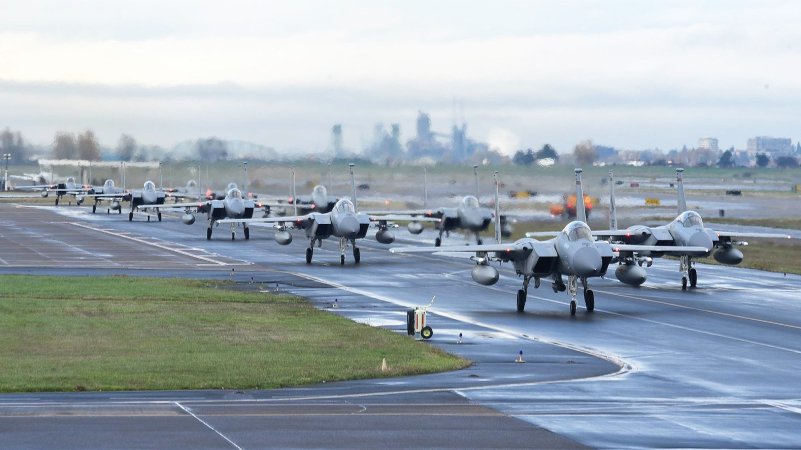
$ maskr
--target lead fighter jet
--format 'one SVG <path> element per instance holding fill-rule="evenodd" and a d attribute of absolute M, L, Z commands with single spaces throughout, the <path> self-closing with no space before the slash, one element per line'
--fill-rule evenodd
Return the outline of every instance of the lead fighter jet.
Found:
<path fill-rule="evenodd" d="M 438 219 L 423 219 L 415 217 L 400 215 L 373 215 L 357 212 L 355 183 L 353 171 L 354 164 L 350 164 L 352 200 L 344 199 L 338 200 L 331 211 L 327 213 L 319 213 L 315 212 L 300 216 L 299 215 L 271 218 L 254 218 L 228 219 L 220 220 L 219 223 L 242 224 L 246 226 L 256 224 L 278 224 L 278 230 L 275 234 L 275 241 L 282 245 L 291 244 L 292 236 L 287 229 L 291 228 L 304 229 L 309 240 L 309 246 L 306 250 L 306 263 L 311 264 L 315 243 L 320 247 L 323 240 L 332 237 L 339 238 L 340 263 L 344 265 L 345 259 L 345 251 L 350 244 L 355 263 L 360 263 L 360 250 L 356 245 L 356 240 L 364 238 L 371 224 L 377 224 L 379 230 L 376 235 L 376 239 L 382 243 L 390 243 L 394 241 L 394 236 L 389 229 L 391 221 L 438 221 Z"/>
<path fill-rule="evenodd" d="M 581 179 L 582 169 L 575 169 L 576 179 L 578 220 L 568 223 L 561 232 L 547 234 L 556 236 L 550 240 L 542 241 L 527 237 L 508 244 L 501 243 L 497 171 L 495 175 L 496 195 L 496 229 L 495 236 L 497 244 L 449 247 L 402 247 L 389 249 L 392 253 L 438 252 L 475 253 L 472 258 L 477 264 L 471 272 L 473 280 L 483 285 L 493 285 L 499 280 L 499 272 L 489 264 L 493 261 L 511 262 L 518 276 L 523 276 L 523 287 L 517 292 L 517 312 L 524 312 L 529 284 L 533 277 L 535 289 L 539 287 L 542 278 L 551 278 L 554 292 L 567 291 L 571 298 L 569 307 L 571 316 L 575 315 L 577 307 L 575 301 L 578 290 L 578 281 L 582 283 L 584 301 L 588 312 L 594 311 L 594 292 L 589 287 L 588 278 L 603 276 L 615 252 L 630 251 L 663 250 L 661 247 L 618 244 L 612 245 L 603 241 L 595 241 L 586 220 Z M 692 247 L 682 247 L 681 251 L 706 251 L 706 248 Z M 562 277 L 567 275 L 567 285 Z"/>

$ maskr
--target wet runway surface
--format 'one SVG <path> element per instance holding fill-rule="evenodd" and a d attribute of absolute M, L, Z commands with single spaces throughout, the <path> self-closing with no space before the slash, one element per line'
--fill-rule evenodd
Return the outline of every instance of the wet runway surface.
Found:
<path fill-rule="evenodd" d="M 506 266 L 497 285 L 482 287 L 470 279 L 471 262 L 436 256 L 392 255 L 372 238 L 362 242 L 362 264 L 354 265 L 349 252 L 345 266 L 339 266 L 338 243 L 331 241 L 316 249 L 312 266 L 304 263 L 305 238 L 298 231 L 289 247 L 274 243 L 271 230 L 252 227 L 250 241 L 232 241 L 222 226 L 210 242 L 205 239 L 205 222 L 187 226 L 174 218 L 151 223 L 71 208 L 0 206 L 0 273 L 128 274 L 233 278 L 245 289 L 289 291 L 308 298 L 318 306 L 362 322 L 399 331 L 405 329 L 405 308 L 426 304 L 436 294 L 429 322 L 435 331 L 431 343 L 477 362 L 469 369 L 453 373 L 396 379 L 370 380 L 265 392 L 107 393 L 0 395 L 0 434 L 16 447 L 136 447 L 159 446 L 193 448 L 330 447 L 596 447 L 619 448 L 646 447 L 785 448 L 801 446 L 801 298 L 801 277 L 719 266 L 699 265 L 699 288 L 682 293 L 677 261 L 657 260 L 649 270 L 649 280 L 640 288 L 631 288 L 611 279 L 590 281 L 596 293 L 596 312 L 587 314 L 579 298 L 579 314 L 571 318 L 565 293 L 554 294 L 545 280 L 538 290 L 531 289 L 525 315 L 515 313 L 515 293 L 522 283 Z M 422 241 L 400 229 L 396 233 L 403 245 Z M 512 362 L 520 349 L 524 351 L 525 365 Z M 423 233 L 428 246 L 434 235 Z"/>

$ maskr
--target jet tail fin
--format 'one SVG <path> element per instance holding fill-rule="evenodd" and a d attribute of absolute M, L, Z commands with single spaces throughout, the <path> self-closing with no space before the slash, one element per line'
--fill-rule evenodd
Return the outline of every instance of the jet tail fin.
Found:
<path fill-rule="evenodd" d="M 501 221 L 500 215 L 499 196 L 499 189 L 498 172 L 496 171 L 494 172 L 495 192 L 495 227 L 495 239 L 498 244 L 502 244 Z"/>
<path fill-rule="evenodd" d="M 424 187 L 423 208 L 427 208 L 428 193 L 427 186 L 427 169 L 428 168 L 424 167 Z"/>
<path fill-rule="evenodd" d="M 294 166 L 292 169 L 291 167 L 292 179 L 292 188 L 291 195 L 293 200 L 294 212 L 293 216 L 298 216 L 298 206 L 296 191 L 296 178 Z"/>
<path fill-rule="evenodd" d="M 474 170 L 475 186 L 475 191 L 476 199 L 479 199 L 479 183 L 478 170 L 477 172 L 478 165 L 473 165 Z"/>
<path fill-rule="evenodd" d="M 353 168 L 356 165 L 353 163 L 349 163 L 349 168 L 351 180 L 352 200 L 353 205 L 355 210 L 358 211 L 357 201 L 356 194 L 356 190 L 355 179 L 354 175 Z"/>
<path fill-rule="evenodd" d="M 584 171 L 580 168 L 575 168 L 576 180 L 576 216 L 577 220 L 586 223 L 587 221 L 584 200 L 583 190 L 581 178 L 581 173 Z"/>
<path fill-rule="evenodd" d="M 617 230 L 618 226 L 616 217 L 615 196 L 615 188 L 613 171 L 611 169 L 609 172 L 610 196 L 610 230 Z"/>
<path fill-rule="evenodd" d="M 684 213 L 687 209 L 685 194 L 683 187 L 683 181 L 682 177 L 684 169 L 682 168 L 676 168 L 677 178 L 678 203 L 677 201 L 678 208 L 678 214 Z"/>

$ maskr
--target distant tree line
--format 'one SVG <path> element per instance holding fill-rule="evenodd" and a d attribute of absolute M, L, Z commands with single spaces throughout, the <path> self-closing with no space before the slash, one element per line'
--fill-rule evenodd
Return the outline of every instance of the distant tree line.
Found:
<path fill-rule="evenodd" d="M 11 131 L 9 127 L 8 127 L 0 133 L 0 153 L 11 155 L 9 162 L 12 163 L 21 163 L 29 160 L 31 153 L 31 148 L 25 141 L 19 131 Z"/>
<path fill-rule="evenodd" d="M 528 166 L 533 164 L 540 160 L 549 159 L 553 159 L 555 163 L 559 161 L 559 156 L 554 148 L 550 144 L 545 144 L 540 150 L 535 152 L 530 147 L 526 150 L 519 150 L 513 155 L 512 162 L 517 165 L 523 165 Z"/>

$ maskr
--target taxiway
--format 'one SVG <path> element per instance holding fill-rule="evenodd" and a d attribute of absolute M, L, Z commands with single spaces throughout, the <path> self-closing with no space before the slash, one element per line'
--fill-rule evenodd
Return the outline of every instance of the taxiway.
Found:
<path fill-rule="evenodd" d="M 402 331 L 405 310 L 437 296 L 429 321 L 435 330 L 431 343 L 476 361 L 471 368 L 453 373 L 394 379 L 370 380 L 266 392 L 212 392 L 31 394 L 0 396 L 0 434 L 14 447 L 108 447 L 120 442 L 127 447 L 162 446 L 192 448 L 335 447 L 568 447 L 639 448 L 659 446 L 736 448 L 757 447 L 798 447 L 801 443 L 801 298 L 801 277 L 721 266 L 699 265 L 699 288 L 682 293 L 677 261 L 656 260 L 645 285 L 634 289 L 611 279 L 590 281 L 596 293 L 596 312 L 589 314 L 580 306 L 576 317 L 570 317 L 565 293 L 554 294 L 545 280 L 539 290 L 530 290 L 526 313 L 515 313 L 515 293 L 521 283 L 508 267 L 502 269 L 499 283 L 488 288 L 470 280 L 471 262 L 437 256 L 393 255 L 372 239 L 361 242 L 362 264 L 340 266 L 336 242 L 325 242 L 310 266 L 304 263 L 305 238 L 298 232 L 291 246 L 277 246 L 269 229 L 252 228 L 250 241 L 231 241 L 223 231 L 207 242 L 203 223 L 187 226 L 174 219 L 146 223 L 74 208 L 23 207 L 0 204 L 0 273 L 51 273 L 85 275 L 102 273 L 231 278 L 245 289 L 277 289 L 307 297 L 319 307 L 373 325 Z M 411 237 L 401 229 L 396 234 L 406 245 L 432 236 Z M 513 364 L 517 351 L 523 349 L 527 364 Z"/>

